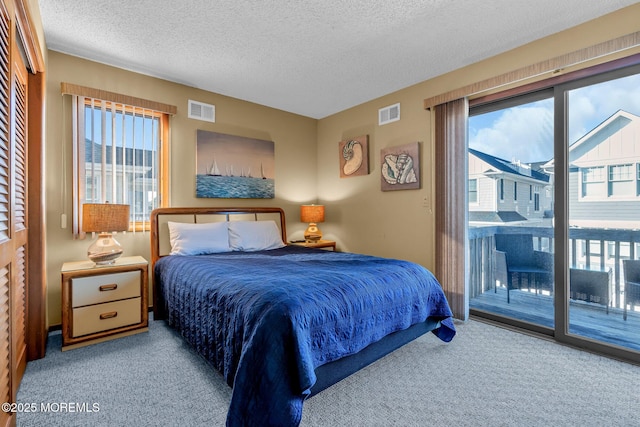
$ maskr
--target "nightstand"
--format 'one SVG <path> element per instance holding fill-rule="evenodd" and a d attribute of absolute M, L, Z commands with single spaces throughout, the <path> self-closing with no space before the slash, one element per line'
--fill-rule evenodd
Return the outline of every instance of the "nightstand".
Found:
<path fill-rule="evenodd" d="M 334 251 L 336 251 L 336 243 L 335 241 L 327 240 L 319 240 L 315 242 L 304 242 L 306 241 L 301 242 L 293 241 L 288 244 L 302 246 L 309 248 L 330 248 Z"/>
<path fill-rule="evenodd" d="M 148 327 L 148 263 L 145 258 L 138 256 L 132 257 L 121 257 L 113 264 L 99 267 L 90 261 L 68 262 L 63 264 L 61 271 L 62 279 L 62 351 L 147 331 Z"/>

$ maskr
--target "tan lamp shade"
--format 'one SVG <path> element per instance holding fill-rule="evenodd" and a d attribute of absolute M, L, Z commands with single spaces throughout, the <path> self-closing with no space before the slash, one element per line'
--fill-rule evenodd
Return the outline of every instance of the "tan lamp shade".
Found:
<path fill-rule="evenodd" d="M 304 237 L 307 242 L 315 242 L 321 240 L 322 236 L 322 233 L 317 226 L 317 223 L 324 222 L 324 216 L 325 210 L 323 205 L 302 205 L 300 213 L 301 221 L 310 224 L 304 233 Z"/>
<path fill-rule="evenodd" d="M 96 232 L 100 234 L 88 249 L 87 254 L 89 259 L 99 265 L 107 265 L 115 263 L 115 260 L 121 256 L 123 252 L 123 248 L 112 235 L 111 232 L 124 231 L 128 231 L 129 227 L 129 205 L 105 203 L 107 204 L 83 204 L 83 232 Z"/>
<path fill-rule="evenodd" d="M 104 232 L 129 231 L 129 217 L 130 205 L 116 204 L 104 203 L 106 204 L 83 204 L 83 212 L 82 223 L 84 232 Z"/>
<path fill-rule="evenodd" d="M 324 222 L 325 209 L 323 205 L 302 205 L 300 213 L 301 217 L 301 222 L 310 223 L 317 223 Z"/>

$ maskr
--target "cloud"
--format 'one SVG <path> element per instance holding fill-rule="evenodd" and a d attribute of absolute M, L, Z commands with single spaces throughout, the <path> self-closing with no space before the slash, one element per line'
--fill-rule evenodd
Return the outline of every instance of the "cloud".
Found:
<path fill-rule="evenodd" d="M 514 107 L 496 112 L 470 118 L 470 125 L 469 146 L 480 151 L 508 160 L 519 160 L 525 162 L 547 161 L 553 157 L 553 116 L 551 100 L 545 100 L 523 106 Z"/>
<path fill-rule="evenodd" d="M 633 75 L 627 77 L 588 86 L 570 91 L 568 99 L 569 123 L 569 140 L 571 144 L 600 124 L 620 109 L 640 116 L 640 75 Z"/>
<path fill-rule="evenodd" d="M 470 117 L 469 122 L 469 147 L 507 160 L 518 160 L 529 163 L 550 160 L 553 156 L 553 99 L 544 100 Z M 621 109 L 640 116 L 640 74 L 621 78 L 568 91 L 569 144 L 574 142 Z"/>

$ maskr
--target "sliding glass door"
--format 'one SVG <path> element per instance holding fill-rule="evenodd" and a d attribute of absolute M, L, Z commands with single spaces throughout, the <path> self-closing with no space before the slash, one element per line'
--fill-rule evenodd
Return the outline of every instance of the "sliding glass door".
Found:
<path fill-rule="evenodd" d="M 568 172 L 568 205 L 570 290 L 569 319 L 568 332 L 585 338 L 640 350 L 640 243 L 640 73 L 627 76 L 604 80 L 598 77 L 568 85 L 566 90 Z"/>
<path fill-rule="evenodd" d="M 565 78 L 531 93 L 510 94 L 501 99 L 470 104 L 468 161 L 469 303 L 472 314 L 489 318 L 555 336 L 558 340 L 612 354 L 626 356 L 640 352 L 640 65 L 574 79 Z"/>
<path fill-rule="evenodd" d="M 553 176 L 543 168 L 553 160 L 553 127 L 554 107 L 552 91 L 544 91 L 472 110 L 469 121 L 468 178 L 469 198 L 468 210 L 472 273 L 470 307 L 550 329 L 554 327 L 553 292 L 554 277 L 553 242 L 554 231 L 553 212 Z"/>

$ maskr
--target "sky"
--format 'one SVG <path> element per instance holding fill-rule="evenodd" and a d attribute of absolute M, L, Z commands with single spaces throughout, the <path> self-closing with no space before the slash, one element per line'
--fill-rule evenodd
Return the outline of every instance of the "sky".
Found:
<path fill-rule="evenodd" d="M 197 174 L 206 174 L 214 161 L 222 174 L 232 173 L 237 176 L 243 172 L 254 177 L 260 177 L 262 171 L 267 178 L 274 178 L 275 173 L 274 142 L 270 141 L 243 137 L 213 132 L 197 130 Z"/>
<path fill-rule="evenodd" d="M 518 160 L 528 163 L 550 160 L 553 156 L 553 99 L 547 99 L 469 118 L 469 147 L 506 160 Z M 569 144 L 574 142 L 604 121 L 620 109 L 640 116 L 640 74 L 626 77 L 569 91 Z"/>

